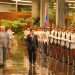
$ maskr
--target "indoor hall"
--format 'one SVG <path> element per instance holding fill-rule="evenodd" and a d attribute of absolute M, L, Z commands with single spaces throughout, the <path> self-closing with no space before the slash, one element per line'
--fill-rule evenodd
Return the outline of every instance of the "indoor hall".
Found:
<path fill-rule="evenodd" d="M 73 0 L 0 0 L 0 75 L 75 75 L 75 1 Z"/>

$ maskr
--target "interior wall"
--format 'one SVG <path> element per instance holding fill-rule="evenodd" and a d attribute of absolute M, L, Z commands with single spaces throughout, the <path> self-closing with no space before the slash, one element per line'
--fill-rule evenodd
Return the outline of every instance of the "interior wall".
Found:
<path fill-rule="evenodd" d="M 10 5 L 0 4 L 0 12 L 5 12 L 16 11 L 15 5 Z"/>

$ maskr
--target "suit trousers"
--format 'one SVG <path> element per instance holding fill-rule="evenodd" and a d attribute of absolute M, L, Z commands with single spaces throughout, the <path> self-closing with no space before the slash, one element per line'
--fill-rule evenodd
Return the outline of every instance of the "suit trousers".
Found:
<path fill-rule="evenodd" d="M 35 64 L 36 60 L 36 51 L 35 53 L 36 49 L 34 48 L 32 48 L 28 50 L 29 60 L 30 64 Z"/>

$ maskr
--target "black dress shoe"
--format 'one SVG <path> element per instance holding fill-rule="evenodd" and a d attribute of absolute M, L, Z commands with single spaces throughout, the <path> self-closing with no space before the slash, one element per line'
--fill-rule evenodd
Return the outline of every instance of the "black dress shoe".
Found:
<path fill-rule="evenodd" d="M 4 68 L 4 66 L 6 65 L 2 64 L 1 63 L 0 68 Z"/>

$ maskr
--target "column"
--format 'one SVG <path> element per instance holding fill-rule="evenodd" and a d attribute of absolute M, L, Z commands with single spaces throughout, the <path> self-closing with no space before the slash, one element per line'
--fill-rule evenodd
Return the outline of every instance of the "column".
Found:
<path fill-rule="evenodd" d="M 57 27 L 59 25 L 65 25 L 65 11 L 64 13 L 65 9 L 65 0 L 56 0 L 56 23 Z"/>
<path fill-rule="evenodd" d="M 45 11 L 46 13 L 45 9 L 48 8 L 48 0 L 40 0 L 40 26 L 41 28 L 44 24 L 45 20 Z"/>
<path fill-rule="evenodd" d="M 40 17 L 40 0 L 32 0 L 32 17 L 35 18 Z"/>

